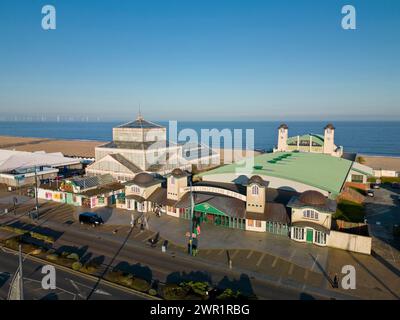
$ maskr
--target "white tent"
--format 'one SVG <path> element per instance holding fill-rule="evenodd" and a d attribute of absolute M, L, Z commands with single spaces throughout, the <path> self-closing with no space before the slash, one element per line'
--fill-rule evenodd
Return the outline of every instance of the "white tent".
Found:
<path fill-rule="evenodd" d="M 8 150 L 0 150 L 0 172 L 4 173 L 12 171 L 12 170 L 25 169 L 42 166 L 45 167 L 54 167 L 72 165 L 81 163 L 79 159 L 65 157 L 60 153 L 56 153 L 34 152 L 35 153 L 28 152 Z"/>

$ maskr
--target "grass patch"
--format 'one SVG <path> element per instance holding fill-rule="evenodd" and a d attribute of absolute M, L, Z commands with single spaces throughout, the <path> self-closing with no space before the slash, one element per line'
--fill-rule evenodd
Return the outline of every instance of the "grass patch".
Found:
<path fill-rule="evenodd" d="M 29 234 L 32 238 L 43 241 L 49 243 L 54 243 L 55 241 L 55 239 L 53 237 L 45 235 L 35 232 L 31 231 L 27 231 L 23 229 L 6 225 L 2 225 L 4 226 L 0 226 L 0 230 L 2 230 L 20 235 Z"/>
<path fill-rule="evenodd" d="M 364 222 L 365 216 L 365 209 L 363 205 L 358 203 L 347 200 L 340 200 L 337 206 L 337 210 L 335 214 L 333 216 L 334 219 L 338 219 L 343 220 L 350 222 Z"/>
<path fill-rule="evenodd" d="M 368 182 L 370 182 L 375 183 L 379 178 L 381 181 L 381 183 L 385 183 L 389 184 L 395 182 L 396 182 L 400 183 L 400 177 L 384 177 L 378 178 L 374 177 L 370 177 L 369 179 L 368 177 Z"/>

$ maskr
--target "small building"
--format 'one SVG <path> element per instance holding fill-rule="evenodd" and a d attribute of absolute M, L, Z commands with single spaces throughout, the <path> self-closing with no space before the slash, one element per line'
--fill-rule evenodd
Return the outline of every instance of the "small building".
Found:
<path fill-rule="evenodd" d="M 336 211 L 336 201 L 329 199 L 317 191 L 307 191 L 298 196 L 293 196 L 287 206 L 291 209 L 291 215 L 290 238 L 295 241 L 313 244 L 320 246 L 327 246 L 367 254 L 371 253 L 372 240 L 369 236 L 334 230 L 333 225 L 332 216 Z"/>
<path fill-rule="evenodd" d="M 101 176 L 66 179 L 60 182 L 56 181 L 41 185 L 38 189 L 38 198 L 52 201 L 90 208 L 109 206 L 115 205 L 118 199 L 123 197 L 125 186 L 118 182 L 110 175 L 103 175 Z"/>
<path fill-rule="evenodd" d="M 343 147 L 335 145 L 334 140 L 334 136 L 335 128 L 332 124 L 328 124 L 324 129 L 324 134 L 312 134 L 312 133 L 301 135 L 289 137 L 288 134 L 288 126 L 285 124 L 281 124 L 278 128 L 278 143 L 276 148 L 274 148 L 274 152 L 282 152 L 295 151 L 327 154 L 332 156 L 339 157 L 343 156 Z"/>
<path fill-rule="evenodd" d="M 124 183 L 125 187 L 125 202 L 117 202 L 117 207 L 129 210 L 133 210 L 139 212 L 148 212 L 156 210 L 156 205 L 149 198 L 157 189 L 161 187 L 163 180 L 155 178 L 154 176 L 145 172 L 143 172 L 136 175 L 133 180 Z"/>
<path fill-rule="evenodd" d="M 81 163 L 79 159 L 65 157 L 60 153 L 30 152 L 7 150 L 0 150 L 0 182 L 12 187 L 17 187 L 35 184 L 37 179 L 40 184 L 40 180 L 53 179 L 58 176 L 60 170 L 64 171 L 71 168 L 75 169 L 81 167 Z"/>

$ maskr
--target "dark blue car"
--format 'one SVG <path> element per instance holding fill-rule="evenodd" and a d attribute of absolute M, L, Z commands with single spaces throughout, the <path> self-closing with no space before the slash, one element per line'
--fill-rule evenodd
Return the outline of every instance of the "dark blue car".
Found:
<path fill-rule="evenodd" d="M 84 212 L 79 215 L 79 220 L 80 224 L 89 224 L 95 227 L 104 223 L 103 219 L 98 215 L 96 213 L 90 212 Z"/>

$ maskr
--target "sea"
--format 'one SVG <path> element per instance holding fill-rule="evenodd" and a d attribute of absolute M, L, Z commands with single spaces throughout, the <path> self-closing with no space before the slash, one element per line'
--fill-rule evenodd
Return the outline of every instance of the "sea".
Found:
<path fill-rule="evenodd" d="M 400 122 L 346 121 L 335 121 L 335 144 L 343 146 L 345 152 L 365 154 L 367 155 L 400 156 Z M 31 122 L 25 121 L 0 121 L 0 135 L 62 139 L 109 141 L 112 140 L 112 128 L 127 121 L 89 122 L 77 122 L 71 121 L 57 122 L 35 121 Z M 219 130 L 228 129 L 233 133 L 233 129 L 242 129 L 243 147 L 245 142 L 245 129 L 254 129 L 254 145 L 256 149 L 268 151 L 276 145 L 279 122 L 257 122 L 251 121 L 231 122 L 225 121 L 217 122 L 197 121 L 199 122 L 177 121 L 178 134 L 183 129 L 192 129 L 201 137 L 201 129 L 215 129 Z M 287 123 L 289 130 L 289 137 L 308 133 L 323 134 L 324 128 L 327 123 L 316 121 L 310 122 L 295 121 Z M 168 128 L 169 123 L 164 121 L 155 122 Z"/>

